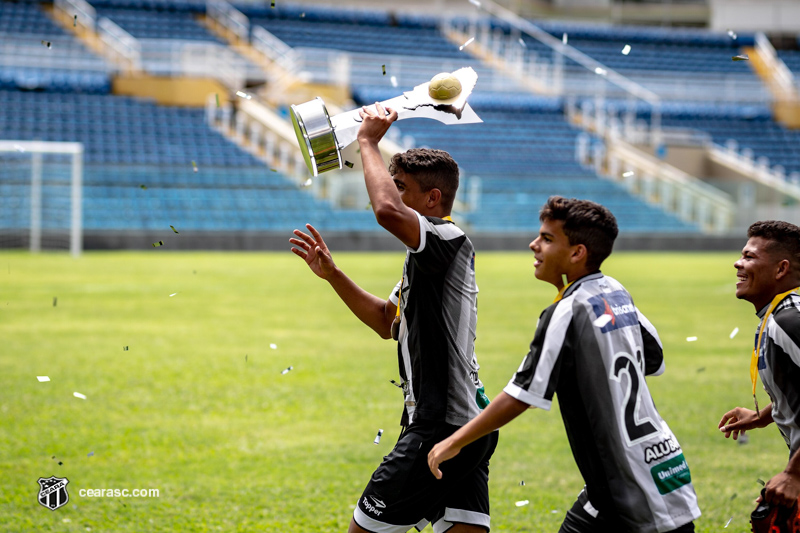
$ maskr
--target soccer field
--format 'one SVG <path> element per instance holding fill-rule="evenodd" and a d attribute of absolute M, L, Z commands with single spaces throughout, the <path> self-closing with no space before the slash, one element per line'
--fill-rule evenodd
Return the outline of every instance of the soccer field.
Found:
<path fill-rule="evenodd" d="M 287 249 L 284 253 L 177 253 L 161 248 L 140 252 L 85 253 L 78 261 L 64 255 L 0 251 L 0 473 L 0 530 L 80 532 L 230 531 L 311 532 L 345 531 L 356 500 L 372 472 L 397 439 L 403 396 L 389 381 L 397 378 L 396 345 L 382 340 L 351 315 L 332 290 Z M 697 522 L 699 532 L 726 531 L 745 532 L 760 484 L 786 466 L 787 449 L 775 426 L 752 433 L 745 446 L 723 438 L 716 427 L 723 412 L 737 405 L 750 406 L 749 358 L 756 321 L 752 306 L 733 297 L 737 254 L 617 253 L 606 262 L 603 271 L 622 282 L 659 331 L 665 347 L 666 373 L 648 381 L 658 408 L 679 439 L 690 467 L 703 515 Z M 502 430 L 490 477 L 493 531 L 555 532 L 582 486 L 557 408 L 550 412 L 531 410 Z M 479 297 L 477 352 L 488 396 L 500 392 L 526 354 L 540 311 L 552 302 L 556 290 L 533 277 L 533 253 L 479 253 L 476 263 Z M 335 261 L 364 289 L 386 297 L 401 276 L 403 253 L 362 254 L 333 252 Z M 68 505 L 51 512 L 38 503 L 38 477 L 68 477 Z M 158 489 L 159 497 L 80 497 L 80 489 Z M 379 445 L 372 444 L 379 428 L 385 430 Z M 769 401 L 759 387 L 762 406 Z"/>

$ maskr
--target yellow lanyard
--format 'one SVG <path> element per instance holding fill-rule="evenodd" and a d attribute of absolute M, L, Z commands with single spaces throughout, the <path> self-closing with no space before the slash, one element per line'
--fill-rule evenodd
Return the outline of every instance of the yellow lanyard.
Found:
<path fill-rule="evenodd" d="M 401 277 L 400 288 L 400 292 L 398 295 L 398 302 L 396 312 L 396 319 L 399 318 L 401 313 L 400 308 L 400 297 L 402 293 L 402 289 L 404 281 L 404 277 Z M 453 222 L 452 217 L 450 216 L 444 216 L 446 217 L 442 217 L 442 219 L 448 221 Z"/>
<path fill-rule="evenodd" d="M 561 288 L 553 302 L 554 304 L 562 299 L 564 294 L 569 287 L 574 283 L 574 281 L 568 283 Z"/>
<path fill-rule="evenodd" d="M 763 318 L 751 357 L 750 368 L 750 374 L 752 385 L 752 392 L 754 399 L 757 414 L 760 418 L 760 414 L 756 395 L 756 387 L 758 376 L 758 353 L 760 350 L 762 336 L 768 320 L 773 311 L 782 300 L 791 293 L 796 293 L 800 288 L 799 286 L 793 289 L 777 295 L 773 299 L 768 308 Z"/>

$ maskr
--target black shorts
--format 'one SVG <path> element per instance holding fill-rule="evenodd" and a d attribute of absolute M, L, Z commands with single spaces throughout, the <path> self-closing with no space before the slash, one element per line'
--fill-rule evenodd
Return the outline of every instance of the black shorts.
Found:
<path fill-rule="evenodd" d="M 354 513 L 354 520 L 361 528 L 374 533 L 404 533 L 414 527 L 421 531 L 428 523 L 433 523 L 435 533 L 446 531 L 454 524 L 461 523 L 484 526 L 488 532 L 490 527 L 489 516 L 488 475 L 489 460 L 497 446 L 498 432 L 491 433 L 463 448 L 457 456 L 441 465 L 443 479 L 437 480 L 430 471 L 427 462 L 428 454 L 434 445 L 452 434 L 459 427 L 441 423 L 415 422 L 404 431 L 393 449 L 373 474 L 360 499 Z"/>
<path fill-rule="evenodd" d="M 607 516 L 603 513 L 599 513 L 591 504 L 586 494 L 585 489 L 578 495 L 578 499 L 567 513 L 565 519 L 560 528 L 558 533 L 617 533 L 624 532 L 625 528 L 620 525 L 613 516 Z M 693 522 L 690 522 L 668 533 L 693 533 L 695 530 Z"/>

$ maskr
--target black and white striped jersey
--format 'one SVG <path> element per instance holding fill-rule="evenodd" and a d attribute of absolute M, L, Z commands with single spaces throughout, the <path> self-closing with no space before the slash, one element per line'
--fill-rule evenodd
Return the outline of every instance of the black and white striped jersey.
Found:
<path fill-rule="evenodd" d="M 625 288 L 614 279 L 597 272 L 577 280 L 567 288 L 562 298 L 542 312 L 529 352 L 504 391 L 510 395 L 530 405 L 549 410 L 556 394 L 573 454 L 586 484 L 586 492 L 594 511 L 615 517 L 631 532 L 661 532 L 673 530 L 700 516 L 689 468 L 677 439 L 657 411 L 645 380 L 645 375 L 658 375 L 664 371 L 662 346 L 655 328 L 637 309 Z"/>
<path fill-rule="evenodd" d="M 772 401 L 772 416 L 788 445 L 792 456 L 800 447 L 800 295 L 791 293 L 780 302 L 768 319 L 758 352 L 758 370 L 763 384 Z M 768 306 L 757 313 L 762 322 Z M 760 322 L 756 332 L 756 343 L 761 325 Z"/>
<path fill-rule="evenodd" d="M 477 287 L 474 268 L 475 258 L 474 247 L 463 231 L 450 221 L 418 215 L 420 230 L 420 244 L 417 250 L 408 249 L 401 282 L 392 293 L 390 300 L 399 305 L 401 319 L 398 340 L 399 368 L 405 394 L 403 425 L 408 425 L 417 419 L 462 426 L 477 415 L 488 402 L 478 375 L 479 366 L 474 350 L 477 320 Z"/>

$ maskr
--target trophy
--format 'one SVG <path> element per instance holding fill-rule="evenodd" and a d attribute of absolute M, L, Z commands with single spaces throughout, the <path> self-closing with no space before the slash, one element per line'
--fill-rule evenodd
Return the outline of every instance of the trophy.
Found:
<path fill-rule="evenodd" d="M 291 106 L 291 119 L 306 164 L 312 176 L 343 167 L 341 150 L 356 140 L 358 131 L 362 121 L 359 108 L 330 117 L 322 99 L 318 97 L 305 103 Z M 384 109 L 390 108 L 398 112 L 398 120 L 410 118 L 430 118 L 446 124 L 467 124 L 483 122 L 466 102 L 477 81 L 477 75 L 471 67 L 466 67 L 449 74 L 441 74 L 400 96 L 381 102 Z M 457 81 L 453 87 L 453 77 Z"/>

